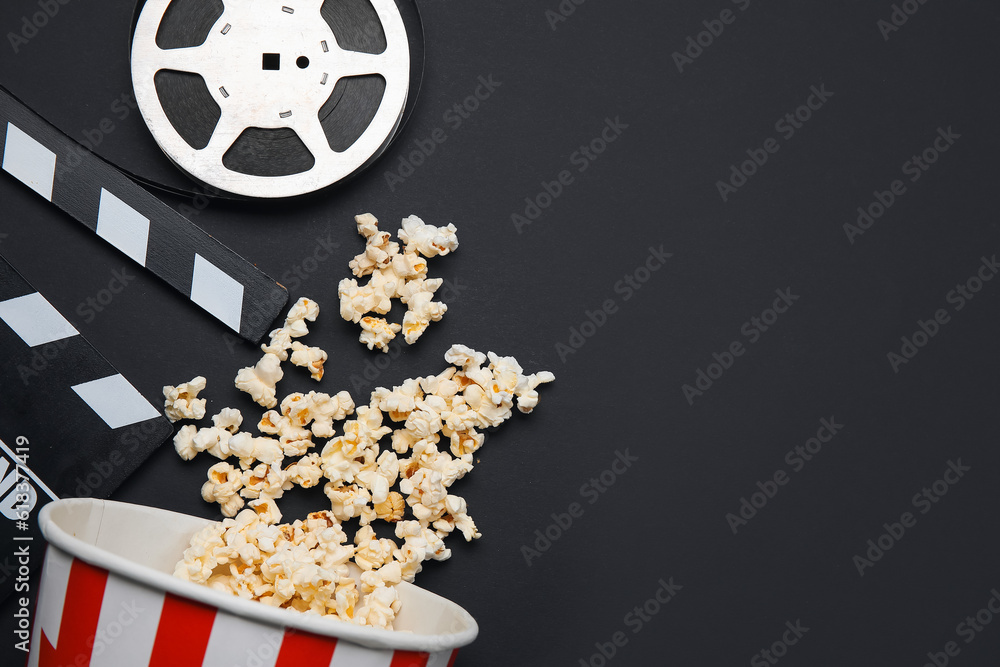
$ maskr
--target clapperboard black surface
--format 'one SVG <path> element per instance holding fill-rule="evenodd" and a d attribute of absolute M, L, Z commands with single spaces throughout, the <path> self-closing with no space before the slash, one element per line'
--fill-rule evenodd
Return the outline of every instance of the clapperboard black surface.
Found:
<path fill-rule="evenodd" d="M 681 0 L 637 3 L 606 0 L 416 0 L 425 34 L 426 65 L 419 98 L 401 135 L 371 167 L 347 183 L 300 199 L 252 204 L 212 200 L 192 222 L 300 297 L 315 299 L 322 311 L 303 342 L 331 353 L 322 383 L 287 363 L 277 393 L 348 390 L 360 406 L 373 390 L 444 370 L 443 353 L 454 343 L 516 357 L 525 370 L 554 372 L 532 415 L 514 414 L 476 454 L 476 469 L 455 484 L 483 536 L 470 544 L 450 537 L 451 560 L 427 563 L 414 582 L 465 607 L 480 624 L 479 638 L 459 652 L 455 667 L 725 667 L 994 667 L 1000 663 L 1000 536 L 1000 353 L 1000 217 L 998 213 L 1000 6 L 995 0 Z M 254 423 L 263 411 L 232 385 L 237 370 L 258 362 L 262 353 L 136 264 L 134 281 L 91 323 L 72 318 L 75 305 L 104 287 L 125 256 L 4 171 L 0 175 L 0 251 L 145 394 L 204 375 L 209 416 L 232 406 Z M 40 0 L 0 2 L 0 85 L 73 140 L 165 160 L 130 102 L 129 35 L 136 0 L 68 0 L 34 26 Z M 359 344 L 357 326 L 339 319 L 337 286 L 364 245 L 353 221 L 369 211 L 393 234 L 407 215 L 458 227 L 459 250 L 428 263 L 432 275 L 449 281 L 448 312 L 414 344 L 383 355 Z M 219 510 L 199 496 L 212 456 L 184 461 L 165 443 L 111 497 L 215 519 Z M 286 521 L 330 506 L 319 488 L 279 499 Z M 0 610 L 0 665 L 23 661 L 10 647 L 11 599 Z M 192 197 L 155 193 L 175 211 L 192 207 Z"/>
<path fill-rule="evenodd" d="M 4 259 L 0 257 L 0 386 L 4 389 L 0 407 L 0 542 L 12 549 L 0 558 L 0 598 L 14 591 L 20 565 L 12 550 L 26 536 L 31 536 L 38 554 L 43 543 L 37 521 L 38 511 L 49 501 L 64 497 L 107 498 L 173 431 L 168 419 L 77 332 L 74 326 L 41 294 L 31 287 Z M 37 555 L 32 564 L 41 563 Z"/>

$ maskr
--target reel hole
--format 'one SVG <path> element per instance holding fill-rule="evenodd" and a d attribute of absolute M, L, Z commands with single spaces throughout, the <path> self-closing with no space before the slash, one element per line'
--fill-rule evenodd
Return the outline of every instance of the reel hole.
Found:
<path fill-rule="evenodd" d="M 308 67 L 310 63 L 309 58 L 305 56 L 299 56 L 296 61 L 297 66 L 301 69 L 304 69 Z"/>
<path fill-rule="evenodd" d="M 280 54 L 274 53 L 264 53 L 262 56 L 262 70 L 280 70 Z"/>

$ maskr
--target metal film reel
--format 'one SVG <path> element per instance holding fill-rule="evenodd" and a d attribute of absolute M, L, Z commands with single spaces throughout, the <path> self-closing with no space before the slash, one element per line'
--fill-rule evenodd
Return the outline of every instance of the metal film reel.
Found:
<path fill-rule="evenodd" d="M 375 159 L 394 137 L 406 105 L 410 81 L 410 54 L 406 27 L 394 0 L 147 0 L 138 18 L 133 39 L 131 62 L 133 85 L 140 112 L 159 146 L 170 159 L 194 178 L 221 190 L 243 196 L 275 198 L 306 194 L 342 180 Z"/>

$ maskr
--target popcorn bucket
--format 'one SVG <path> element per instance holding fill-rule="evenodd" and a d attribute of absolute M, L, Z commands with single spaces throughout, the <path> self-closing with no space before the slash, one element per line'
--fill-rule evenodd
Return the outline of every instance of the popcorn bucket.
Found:
<path fill-rule="evenodd" d="M 43 567 L 28 663 L 29 667 L 53 667 L 75 665 L 139 667 L 451 667 L 459 647 L 472 643 L 479 631 L 475 620 L 458 605 L 406 582 L 398 586 L 402 606 L 391 631 L 268 606 L 172 577 L 174 567 L 195 533 L 210 522 L 200 518 L 146 507 L 96 499 L 67 499 L 48 503 L 39 514 L 40 527 L 49 544 Z"/>

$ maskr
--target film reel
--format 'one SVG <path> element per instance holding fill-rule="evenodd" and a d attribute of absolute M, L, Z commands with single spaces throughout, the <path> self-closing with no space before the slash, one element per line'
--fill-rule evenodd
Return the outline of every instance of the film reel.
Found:
<path fill-rule="evenodd" d="M 147 0 L 139 14 L 133 37 L 131 63 L 133 86 L 140 112 L 159 147 L 181 170 L 211 187 L 241 196 L 276 198 L 305 194 L 341 181 L 371 163 L 384 151 L 399 129 L 410 95 L 413 71 L 410 40 L 400 7 L 392 0 Z"/>

